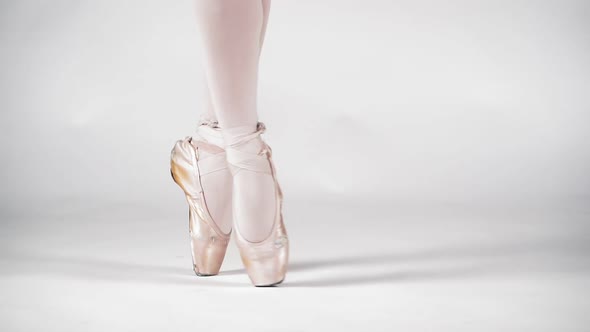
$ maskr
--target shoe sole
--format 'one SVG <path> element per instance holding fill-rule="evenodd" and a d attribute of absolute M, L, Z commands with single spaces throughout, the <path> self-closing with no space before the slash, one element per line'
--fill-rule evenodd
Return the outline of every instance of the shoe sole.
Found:
<path fill-rule="evenodd" d="M 279 281 L 278 282 L 266 285 L 255 285 L 255 287 L 272 287 L 276 286 L 280 284 L 285 280 L 283 279 Z"/>
<path fill-rule="evenodd" d="M 216 274 L 203 274 L 196 272 L 195 273 L 196 275 L 200 277 L 208 277 L 218 275 Z"/>

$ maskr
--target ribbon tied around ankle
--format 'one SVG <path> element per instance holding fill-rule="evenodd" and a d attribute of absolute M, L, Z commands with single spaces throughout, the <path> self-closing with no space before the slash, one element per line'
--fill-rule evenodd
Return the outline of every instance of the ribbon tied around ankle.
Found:
<path fill-rule="evenodd" d="M 256 131 L 252 133 L 233 138 L 232 140 L 225 142 L 227 160 L 231 173 L 234 175 L 241 170 L 247 170 L 272 175 L 272 169 L 268 158 L 271 156 L 271 148 L 261 139 L 263 148 L 257 153 L 253 153 L 244 151 L 240 148 L 255 139 L 259 138 L 260 135 L 265 132 L 266 128 L 262 122 L 258 122 Z"/>

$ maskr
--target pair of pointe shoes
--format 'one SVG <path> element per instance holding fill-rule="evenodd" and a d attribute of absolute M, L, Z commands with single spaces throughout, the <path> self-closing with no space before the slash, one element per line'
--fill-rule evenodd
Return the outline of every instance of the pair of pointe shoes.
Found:
<path fill-rule="evenodd" d="M 244 160 L 228 161 L 220 128 L 214 123 L 206 122 L 199 126 L 194 137 L 188 136 L 176 142 L 171 152 L 170 161 L 170 169 L 173 180 L 184 190 L 189 207 L 189 229 L 194 273 L 200 276 L 209 276 L 218 274 L 222 264 L 230 238 L 231 232 L 235 233 L 235 238 L 243 264 L 252 283 L 256 286 L 273 286 L 282 282 L 285 278 L 289 253 L 288 239 L 282 216 L 282 193 L 276 177 L 274 164 L 272 160 L 270 147 L 264 142 L 262 151 L 255 155 L 247 154 Z M 202 180 L 213 173 L 224 178 L 221 183 L 227 184 L 228 188 L 218 188 L 214 190 L 223 190 L 221 202 L 216 202 L 225 213 L 220 214 L 218 218 L 232 218 L 232 201 L 232 174 L 241 169 L 257 170 L 255 164 L 266 163 L 266 172 L 269 167 L 275 186 L 276 213 L 270 235 L 262 241 L 252 242 L 243 237 L 235 225 L 226 233 L 221 229 L 212 216 L 207 205 L 208 193 L 203 190 Z M 242 143 L 256 138 L 266 130 L 264 124 L 259 122 L 255 133 L 241 139 Z M 239 150 L 238 154 L 245 154 Z M 221 196 L 216 195 L 216 200 Z"/>

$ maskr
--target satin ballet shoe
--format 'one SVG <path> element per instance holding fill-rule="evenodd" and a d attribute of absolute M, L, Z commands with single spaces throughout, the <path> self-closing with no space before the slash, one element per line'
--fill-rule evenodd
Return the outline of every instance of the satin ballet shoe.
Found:
<path fill-rule="evenodd" d="M 259 121 L 256 132 L 242 137 L 232 142 L 225 141 L 227 161 L 231 172 L 234 177 L 237 172 L 246 171 L 262 172 L 272 176 L 275 189 L 275 215 L 270 235 L 261 241 L 253 242 L 245 238 L 239 230 L 236 219 L 241 217 L 234 212 L 234 223 L 233 230 L 242 261 L 253 285 L 259 287 L 279 285 L 285 279 L 289 255 L 289 243 L 282 212 L 283 193 L 277 180 L 275 167 L 272 158 L 272 149 L 262 140 L 263 149 L 257 154 L 247 153 L 239 149 L 241 145 L 260 136 L 266 129 L 263 123 Z"/>
<path fill-rule="evenodd" d="M 218 130 L 203 122 L 197 129 L 197 133 L 194 137 L 188 136 L 177 141 L 171 151 L 170 160 L 170 171 L 174 182 L 180 186 L 184 193 L 189 207 L 189 230 L 193 268 L 194 272 L 199 276 L 211 276 L 219 273 L 227 248 L 232 230 L 224 232 L 215 221 L 211 214 L 207 203 L 208 195 L 204 192 L 202 182 L 206 177 L 215 172 L 222 179 L 227 178 L 225 186 L 231 188 L 231 175 L 227 167 L 225 151 L 219 146 L 223 138 L 218 134 Z M 229 218 L 231 226 L 231 189 L 226 197 L 222 197 L 222 202 L 215 202 L 227 210 L 227 214 L 223 216 Z"/>

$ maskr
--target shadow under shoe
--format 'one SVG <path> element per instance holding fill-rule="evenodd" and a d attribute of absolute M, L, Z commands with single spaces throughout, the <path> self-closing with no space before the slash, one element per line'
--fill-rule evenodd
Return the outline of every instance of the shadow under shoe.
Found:
<path fill-rule="evenodd" d="M 231 175 L 227 168 L 225 152 L 219 152 L 200 160 L 199 155 L 200 149 L 219 149 L 221 148 L 188 136 L 183 139 L 177 141 L 171 151 L 170 162 L 170 171 L 174 182 L 178 184 L 185 194 L 189 209 L 189 230 L 193 268 L 195 273 L 200 276 L 209 276 L 218 274 L 224 259 L 230 238 L 231 230 L 227 233 L 223 232 L 214 221 L 208 209 L 202 184 L 202 177 L 213 172 L 227 172 L 227 176 L 231 179 Z M 227 206 L 231 211 L 231 194 L 227 200 Z"/>
<path fill-rule="evenodd" d="M 234 225 L 235 240 L 239 250 L 241 258 L 251 282 L 258 287 L 272 286 L 280 284 L 285 279 L 289 256 L 289 242 L 283 218 L 282 209 L 283 194 L 278 182 L 272 156 L 272 152 L 269 146 L 263 141 L 263 150 L 257 154 L 249 154 L 239 150 L 239 146 L 259 136 L 265 129 L 264 123 L 259 122 L 256 132 L 233 142 L 228 142 L 226 147 L 228 162 L 232 174 L 242 171 L 264 172 L 272 176 L 275 188 L 275 215 L 270 235 L 262 241 L 255 242 L 249 241 L 241 234 L 236 223 Z M 235 216 L 234 221 L 240 216 Z"/>

